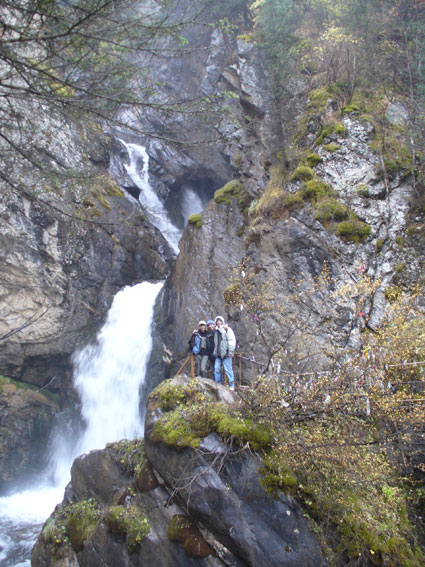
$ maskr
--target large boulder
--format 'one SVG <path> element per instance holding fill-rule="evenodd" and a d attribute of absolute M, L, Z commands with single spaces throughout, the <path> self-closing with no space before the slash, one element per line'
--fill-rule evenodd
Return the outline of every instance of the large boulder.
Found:
<path fill-rule="evenodd" d="M 143 458 L 143 443 L 122 441 L 101 451 L 94 451 L 77 459 L 72 468 L 71 481 L 66 490 L 65 498 L 45 524 L 33 551 L 32 567 L 47 567 L 53 564 L 59 567 L 93 567 L 118 566 L 150 567 L 154 565 L 161 567 L 221 567 L 226 564 L 217 557 L 196 526 L 187 515 L 186 511 L 173 502 L 168 492 L 159 485 L 148 462 Z M 61 530 L 61 525 L 66 527 L 66 535 Z M 235 567 L 241 564 L 234 560 Z"/>
<path fill-rule="evenodd" d="M 195 382 L 180 376 L 161 387 L 150 396 L 147 408 L 145 430 L 145 446 L 146 454 L 168 490 L 195 521 L 212 545 L 217 541 L 216 552 L 220 553 L 223 548 L 231 552 L 243 565 L 255 567 L 272 565 L 276 567 L 315 566 L 326 565 L 320 549 L 308 526 L 297 503 L 291 496 L 280 493 L 275 497 L 270 496 L 261 483 L 261 469 L 264 465 L 259 457 L 249 449 L 249 440 L 243 449 L 238 450 L 223 443 L 215 433 L 211 433 L 191 446 L 177 438 L 174 445 L 154 425 L 173 409 L 172 394 L 183 403 L 181 396 L 192 397 L 194 390 L 199 392 L 199 400 L 207 399 L 218 407 L 227 399 L 233 407 L 237 407 L 237 397 L 224 386 L 212 382 L 207 379 L 199 379 Z M 191 419 L 192 406 L 186 399 L 186 410 L 179 405 L 177 411 L 187 411 L 187 421 Z"/>

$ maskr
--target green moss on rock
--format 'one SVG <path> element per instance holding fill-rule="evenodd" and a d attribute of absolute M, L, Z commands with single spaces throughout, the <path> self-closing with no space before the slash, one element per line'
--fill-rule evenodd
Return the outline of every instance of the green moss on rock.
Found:
<path fill-rule="evenodd" d="M 193 214 L 188 217 L 188 223 L 195 226 L 199 229 L 202 227 L 202 218 L 200 214 Z"/>
<path fill-rule="evenodd" d="M 304 198 L 310 200 L 316 200 L 326 196 L 332 191 L 332 187 L 330 185 L 319 179 L 316 178 L 306 182 L 303 190 Z"/>
<path fill-rule="evenodd" d="M 212 430 L 220 434 L 222 438 L 226 439 L 233 438 L 242 445 L 248 443 L 254 449 L 259 449 L 268 446 L 271 441 L 271 433 L 269 429 L 262 425 L 255 422 L 251 419 L 237 414 L 233 415 L 229 412 L 227 407 L 222 404 L 214 404 L 209 409 L 209 419 L 213 426 Z"/>
<path fill-rule="evenodd" d="M 309 98 L 308 111 L 321 112 L 325 109 L 326 104 L 328 100 L 333 100 L 338 99 L 341 94 L 341 87 L 336 83 L 312 90 L 309 94 Z"/>
<path fill-rule="evenodd" d="M 168 408 L 162 416 L 154 423 L 151 440 L 155 442 L 162 442 L 179 450 L 188 446 L 197 447 L 203 438 L 214 432 L 218 434 L 225 440 L 230 439 L 242 445 L 248 443 L 255 450 L 269 445 L 271 441 L 271 433 L 269 429 L 240 414 L 233 408 L 226 404 L 216 401 L 201 388 L 197 380 L 191 380 L 191 388 L 179 389 L 172 380 L 166 388 L 165 393 L 163 384 L 153 393 L 154 400 L 163 397 L 162 409 Z"/>
<path fill-rule="evenodd" d="M 231 198 L 239 196 L 243 190 L 243 185 L 239 180 L 235 179 L 230 181 L 221 188 L 215 192 L 214 197 L 214 202 L 221 203 L 230 204 Z"/>
<path fill-rule="evenodd" d="M 364 184 L 360 184 L 356 186 L 356 192 L 361 196 L 365 198 L 369 197 L 370 195 L 370 191 L 368 186 Z"/>
<path fill-rule="evenodd" d="M 163 411 L 168 411 L 172 410 L 178 406 L 183 405 L 190 394 L 189 386 L 185 385 L 179 385 L 170 379 L 163 382 L 155 389 L 154 396 L 159 401 L 159 405 Z"/>
<path fill-rule="evenodd" d="M 101 513 L 94 500 L 90 498 L 90 500 L 81 501 L 75 504 L 69 517 L 67 524 L 67 531 L 69 539 L 74 550 L 77 553 L 83 549 L 85 543 L 90 537 L 94 531 L 98 522 Z"/>
<path fill-rule="evenodd" d="M 52 546 L 56 550 L 63 547 L 72 547 L 76 552 L 81 551 L 88 540 L 94 531 L 101 516 L 101 511 L 93 497 L 88 499 L 66 505 L 58 505 L 54 513 L 46 522 L 41 533 L 41 537 L 45 543 Z"/>
<path fill-rule="evenodd" d="M 333 142 L 331 142 L 327 144 L 322 145 L 323 149 L 329 153 L 333 153 L 336 151 L 338 151 L 341 147 L 340 145 Z"/>
<path fill-rule="evenodd" d="M 278 452 L 274 449 L 268 451 L 264 458 L 265 467 L 260 470 L 262 476 L 259 481 L 268 493 L 274 495 L 278 490 L 283 492 L 286 494 L 294 494 L 298 486 L 298 481 L 295 474 L 290 469 L 282 460 Z"/>
<path fill-rule="evenodd" d="M 371 229 L 370 225 L 357 219 L 353 219 L 340 222 L 337 226 L 335 231 L 337 235 L 346 239 L 346 240 L 358 243 L 364 242 L 370 234 Z"/>
<path fill-rule="evenodd" d="M 347 133 L 345 126 L 340 122 L 330 122 L 332 123 L 323 124 L 320 131 L 318 136 L 313 146 L 318 146 L 322 144 L 324 140 L 325 140 L 334 134 L 339 137 L 345 137 Z"/>
<path fill-rule="evenodd" d="M 379 254 L 382 250 L 384 245 L 384 239 L 378 239 L 376 242 L 376 249 Z"/>
<path fill-rule="evenodd" d="M 184 543 L 185 539 L 193 532 L 193 524 L 189 517 L 185 515 L 175 515 L 172 519 L 167 532 L 168 538 L 172 541 L 176 543 Z"/>
<path fill-rule="evenodd" d="M 113 534 L 118 535 L 124 538 L 129 551 L 133 553 L 150 532 L 150 525 L 149 520 L 140 506 L 132 506 L 128 507 L 122 506 L 111 506 L 105 517 L 105 522 L 108 529 Z"/>
<path fill-rule="evenodd" d="M 319 201 L 315 206 L 315 219 L 320 221 L 323 224 L 333 221 L 341 221 L 348 218 L 350 213 L 349 209 L 341 202 L 334 198 L 330 197 L 331 198 L 325 198 Z"/>
<path fill-rule="evenodd" d="M 208 434 L 208 430 L 201 428 L 201 422 L 193 423 L 189 420 L 185 408 L 177 408 L 172 411 L 167 413 L 155 422 L 151 436 L 151 440 L 155 442 L 160 441 L 167 445 L 177 448 L 184 448 L 188 446 L 194 447 L 198 447 L 202 438 Z M 192 407 L 192 413 L 200 408 Z"/>
<path fill-rule="evenodd" d="M 168 531 L 168 538 L 173 542 L 183 544 L 186 552 L 189 556 L 198 557 L 200 558 L 209 556 L 212 552 L 211 548 L 205 540 L 196 525 L 192 522 L 188 516 L 182 515 L 175 515 L 172 519 Z"/>
<path fill-rule="evenodd" d="M 284 197 L 283 202 L 284 207 L 285 207 L 290 210 L 293 210 L 301 208 L 304 204 L 303 195 L 302 191 L 299 191 L 294 194 L 292 193 L 288 194 Z"/>
<path fill-rule="evenodd" d="M 302 181 L 306 181 L 314 179 L 315 175 L 314 171 L 309 167 L 304 165 L 299 165 L 294 171 L 291 176 L 290 179 L 292 181 L 298 180 Z"/>
<path fill-rule="evenodd" d="M 117 460 L 127 473 L 136 475 L 139 475 L 146 461 L 143 439 L 136 439 L 132 440 L 122 440 L 115 443 L 107 444 L 107 448 L 113 451 Z"/>
<path fill-rule="evenodd" d="M 342 114 L 358 113 L 362 111 L 361 110 L 359 106 L 355 104 L 351 104 L 346 106 L 342 109 Z"/>
<path fill-rule="evenodd" d="M 319 154 L 315 153 L 310 153 L 310 154 L 306 156 L 305 161 L 307 165 L 311 168 L 313 168 L 323 161 L 323 159 Z"/>

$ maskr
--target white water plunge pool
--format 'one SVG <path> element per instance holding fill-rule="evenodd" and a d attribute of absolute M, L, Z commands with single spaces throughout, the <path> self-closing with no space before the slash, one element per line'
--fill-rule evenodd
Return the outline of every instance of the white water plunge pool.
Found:
<path fill-rule="evenodd" d="M 140 392 L 145 380 L 147 365 L 152 347 L 152 323 L 154 304 L 163 283 L 145 282 L 124 288 L 115 296 L 105 324 L 99 333 L 95 344 L 86 347 L 74 356 L 74 383 L 81 400 L 82 416 L 85 426 L 83 434 L 72 442 L 59 431 L 55 434 L 49 463 L 43 475 L 33 481 L 32 485 L 0 500 L 0 567 L 29 567 L 32 548 L 44 522 L 62 500 L 65 487 L 70 479 L 70 468 L 75 457 L 94 449 L 102 449 L 106 443 L 143 436 L 143 415 L 139 408 L 144 408 L 146 400 L 140 400 Z"/>

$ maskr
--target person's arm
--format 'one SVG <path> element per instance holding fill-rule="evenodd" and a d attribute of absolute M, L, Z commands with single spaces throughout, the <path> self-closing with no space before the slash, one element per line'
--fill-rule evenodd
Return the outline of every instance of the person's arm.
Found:
<path fill-rule="evenodd" d="M 230 357 L 233 357 L 236 346 L 236 339 L 235 335 L 233 331 L 229 326 L 227 329 L 228 353 Z"/>
<path fill-rule="evenodd" d="M 198 334 L 195 338 L 195 342 L 194 346 L 192 350 L 193 354 L 197 355 L 200 351 L 200 348 L 201 340 Z"/>

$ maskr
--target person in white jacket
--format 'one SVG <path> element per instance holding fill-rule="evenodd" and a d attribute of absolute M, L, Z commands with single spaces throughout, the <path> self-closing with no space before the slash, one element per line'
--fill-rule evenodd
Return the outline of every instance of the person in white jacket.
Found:
<path fill-rule="evenodd" d="M 223 365 L 229 384 L 230 390 L 234 390 L 235 388 L 234 376 L 232 362 L 236 345 L 236 339 L 233 331 L 225 322 L 222 316 L 215 317 L 216 329 L 214 336 L 214 355 L 215 359 L 214 370 L 214 380 L 219 383 L 222 383 L 222 374 L 221 370 Z"/>

